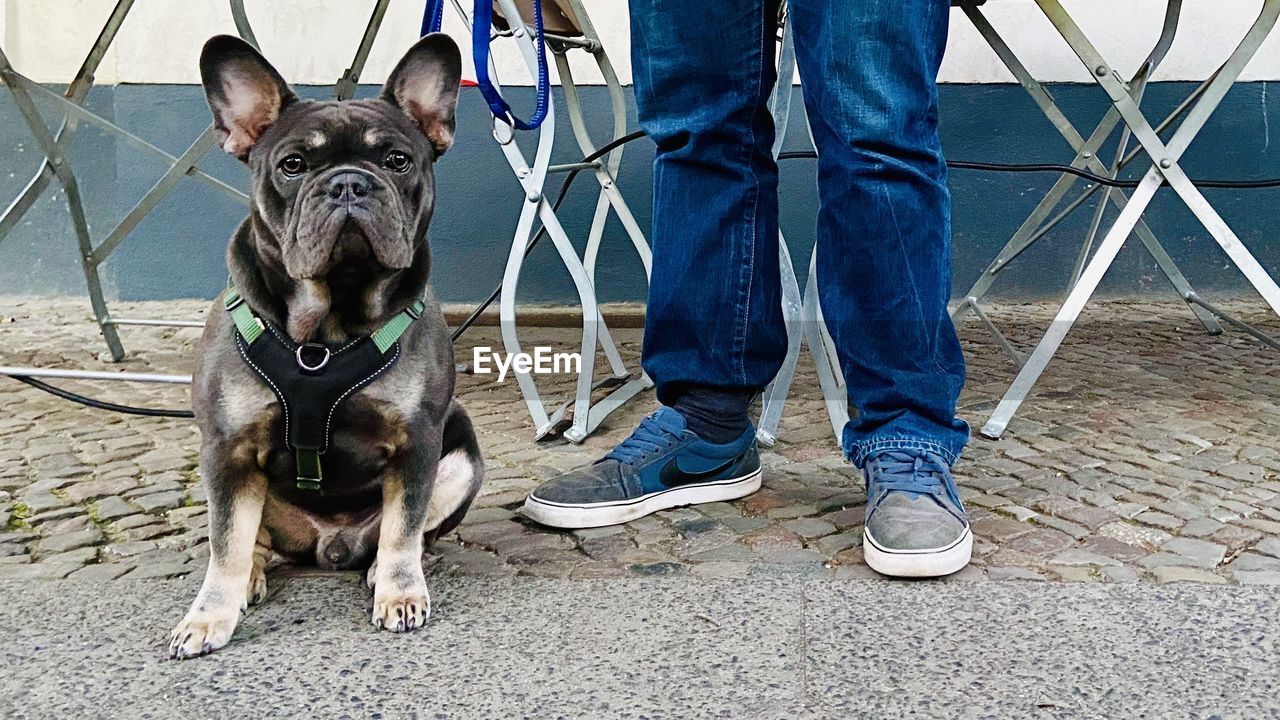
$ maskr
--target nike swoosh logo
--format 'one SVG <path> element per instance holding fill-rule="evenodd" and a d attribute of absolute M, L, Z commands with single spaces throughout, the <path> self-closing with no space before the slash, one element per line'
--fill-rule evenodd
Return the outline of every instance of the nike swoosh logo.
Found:
<path fill-rule="evenodd" d="M 673 458 L 659 471 L 659 480 L 667 487 L 674 487 L 709 480 L 722 473 L 736 463 L 737 459 L 732 459 L 720 466 L 703 472 L 688 472 L 681 469 L 678 465 L 677 459 Z"/>

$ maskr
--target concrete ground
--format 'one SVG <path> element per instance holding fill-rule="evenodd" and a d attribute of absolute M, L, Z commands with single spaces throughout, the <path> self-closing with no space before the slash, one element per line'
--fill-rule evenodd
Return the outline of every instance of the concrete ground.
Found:
<path fill-rule="evenodd" d="M 1280 584 L 1280 386 L 1276 353 L 1236 330 L 1211 338 L 1175 303 L 1104 302 L 1092 305 L 1001 441 L 974 439 L 956 471 L 977 537 L 973 565 L 944 583 L 881 583 L 862 563 L 860 529 L 865 500 L 859 476 L 839 458 L 809 360 L 803 361 L 775 448 L 765 450 L 766 488 L 743 501 L 668 512 L 615 528 L 559 534 L 529 524 L 516 512 L 525 493 L 543 479 L 599 457 L 655 405 L 649 393 L 612 416 L 580 447 L 559 441 L 537 445 L 513 380 L 461 374 L 457 393 L 476 422 L 488 468 L 483 492 L 460 530 L 435 545 L 428 559 L 437 612 L 426 631 L 405 639 L 374 633 L 364 619 L 368 598 L 352 577 L 318 577 L 284 569 L 273 575 L 276 598 L 247 615 L 236 641 L 220 655 L 180 666 L 161 661 L 165 635 L 194 593 L 207 551 L 205 507 L 196 472 L 197 433 L 189 421 L 130 417 L 81 408 L 0 378 L 0 626 L 8 631 L 0 683 L 0 716 L 137 715 L 292 714 L 308 702 L 321 714 L 445 717 L 671 717 L 922 716 L 1069 717 L 1263 716 L 1275 713 L 1276 584 Z M 189 372 L 197 330 L 126 328 L 127 362 L 107 364 L 83 301 L 0 297 L 0 364 Z M 970 370 L 960 415 L 979 427 L 1017 370 L 976 321 L 961 326 Z M 183 408 L 189 399 L 183 386 L 59 383 L 109 401 Z M 1016 344 L 1026 348 L 1050 321 L 1048 305 L 1009 305 L 992 314 Z M 199 317 L 206 303 L 113 305 L 120 316 Z M 1280 336 L 1280 324 L 1256 303 L 1228 303 L 1230 310 Z M 532 328 L 526 342 L 571 350 L 572 334 L 561 328 Z M 473 345 L 499 345 L 495 328 L 478 328 L 458 344 L 459 359 L 470 359 Z M 548 397 L 565 399 L 570 378 L 542 378 Z M 638 331 L 616 331 L 628 360 L 638 353 Z"/>
<path fill-rule="evenodd" d="M 354 574 L 286 579 L 263 606 L 248 611 L 232 644 L 212 656 L 181 662 L 165 659 L 163 636 L 185 609 L 193 584 L 179 580 L 123 580 L 104 587 L 91 581 L 0 583 L 1 716 L 9 718 L 357 717 L 376 718 L 950 718 L 1260 718 L 1280 715 L 1280 673 L 1275 664 L 1280 625 L 1280 598 L 1272 588 L 1239 587 L 1001 583 L 899 583 L 810 578 L 774 573 L 746 579 L 677 578 L 588 580 L 443 576 L 432 579 L 435 613 L 426 628 L 402 636 L 372 629 L 367 620 L 368 594 Z"/>

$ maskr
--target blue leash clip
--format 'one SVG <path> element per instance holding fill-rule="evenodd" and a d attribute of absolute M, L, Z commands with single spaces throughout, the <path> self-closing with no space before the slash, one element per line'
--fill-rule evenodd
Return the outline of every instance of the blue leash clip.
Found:
<path fill-rule="evenodd" d="M 492 3 L 488 0 L 475 0 L 473 8 L 472 48 L 477 84 L 494 117 L 519 130 L 532 130 L 538 128 L 546 118 L 549 108 L 550 89 L 544 37 L 544 27 L 541 2 L 537 0 L 533 1 L 535 28 L 534 44 L 537 64 L 536 105 L 533 115 L 526 121 L 516 116 L 491 80 L 489 74 L 490 35 L 492 26 Z M 421 35 L 439 31 L 442 24 L 444 0 L 426 0 Z M 512 24 L 516 22 L 523 23 L 523 18 L 518 17 L 510 20 Z"/>

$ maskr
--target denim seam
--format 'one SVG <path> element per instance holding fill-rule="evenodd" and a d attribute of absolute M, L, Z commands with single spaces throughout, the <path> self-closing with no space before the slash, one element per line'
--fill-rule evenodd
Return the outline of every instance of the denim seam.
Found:
<path fill-rule="evenodd" d="M 903 449 L 919 450 L 936 452 L 950 465 L 954 465 L 960 455 L 945 446 L 936 442 L 915 437 L 899 435 L 895 436 L 874 438 L 866 442 L 857 443 L 845 455 L 855 466 L 862 467 L 869 455 L 880 450 Z"/>
<path fill-rule="evenodd" d="M 737 365 L 736 370 L 739 376 L 739 382 L 746 383 L 748 378 L 745 369 L 746 339 L 752 311 L 752 292 L 754 276 L 754 264 L 758 235 L 760 183 L 756 168 L 755 149 L 756 145 L 755 120 L 755 110 L 753 110 L 748 122 L 751 138 L 748 147 L 748 163 L 754 181 L 751 213 L 751 239 L 744 265 L 746 275 L 745 302 L 741 303 L 742 310 L 735 338 L 734 358 Z M 757 47 L 754 95 L 758 96 L 763 79 L 763 62 L 764 50 Z M 763 35 L 765 3 L 761 3 L 760 29 Z"/>

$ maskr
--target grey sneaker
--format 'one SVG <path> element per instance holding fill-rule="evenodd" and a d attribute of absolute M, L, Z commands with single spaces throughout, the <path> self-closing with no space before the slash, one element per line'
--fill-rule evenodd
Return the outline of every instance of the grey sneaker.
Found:
<path fill-rule="evenodd" d="M 947 462 L 936 454 L 912 450 L 890 450 L 875 454 L 865 463 L 868 502 L 864 535 L 864 555 L 868 566 L 881 574 L 899 577 L 937 577 L 957 572 L 968 564 L 972 550 L 972 533 Z"/>

